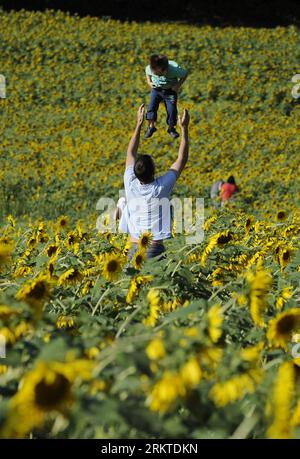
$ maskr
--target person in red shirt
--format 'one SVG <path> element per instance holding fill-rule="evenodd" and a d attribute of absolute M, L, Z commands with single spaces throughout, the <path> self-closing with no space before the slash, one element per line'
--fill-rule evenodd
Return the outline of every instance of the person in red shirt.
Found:
<path fill-rule="evenodd" d="M 220 192 L 221 201 L 223 206 L 225 202 L 231 199 L 233 195 L 239 191 L 237 186 L 235 182 L 235 180 L 233 176 L 230 176 L 227 181 L 221 185 Z"/>

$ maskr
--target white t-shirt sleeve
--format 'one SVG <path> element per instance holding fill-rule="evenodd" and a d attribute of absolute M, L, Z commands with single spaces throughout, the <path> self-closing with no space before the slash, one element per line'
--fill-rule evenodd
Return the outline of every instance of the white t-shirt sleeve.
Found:
<path fill-rule="evenodd" d="M 135 166 L 131 165 L 127 167 L 126 168 L 124 174 L 124 185 L 126 191 L 130 185 L 130 184 L 136 177 L 134 171 L 134 167 Z"/>
<path fill-rule="evenodd" d="M 160 177 L 159 176 L 158 183 L 162 188 L 164 192 L 164 193 L 169 194 L 172 190 L 175 184 L 177 179 L 177 175 L 173 170 L 169 170 L 166 174 Z"/>

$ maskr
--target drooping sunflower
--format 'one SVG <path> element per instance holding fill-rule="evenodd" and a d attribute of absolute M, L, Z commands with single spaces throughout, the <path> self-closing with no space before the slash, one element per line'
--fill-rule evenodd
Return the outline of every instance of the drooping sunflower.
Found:
<path fill-rule="evenodd" d="M 124 266 L 124 260 L 123 256 L 117 253 L 106 253 L 104 261 L 102 271 L 103 276 L 109 281 L 113 281 L 117 279 Z"/>
<path fill-rule="evenodd" d="M 45 274 L 41 274 L 35 278 L 30 282 L 25 284 L 16 294 L 16 299 L 20 301 L 24 301 L 31 306 L 36 309 L 36 312 L 40 312 L 41 308 L 50 295 L 51 286 L 49 282 L 48 278 Z"/>
<path fill-rule="evenodd" d="M 200 260 L 202 266 L 205 266 L 206 260 L 216 246 L 218 246 L 222 248 L 227 244 L 233 240 L 233 232 L 228 230 L 222 232 L 220 232 L 212 236 L 209 240 L 208 244 L 204 249 L 202 254 Z"/>
<path fill-rule="evenodd" d="M 286 247 L 282 249 L 281 249 L 279 253 L 279 261 L 281 269 L 282 270 L 290 263 L 293 253 L 293 249 L 290 247 Z"/>
<path fill-rule="evenodd" d="M 56 255 L 60 252 L 60 249 L 58 245 L 56 244 L 51 244 L 46 247 L 45 252 L 49 258 L 50 258 Z"/>
<path fill-rule="evenodd" d="M 295 333 L 300 330 L 300 308 L 292 308 L 279 314 L 273 319 L 269 323 L 267 334 L 267 337 L 270 343 L 276 347 L 280 347 L 286 350 L 288 349 L 288 343 L 291 342 L 293 333 Z"/>
<path fill-rule="evenodd" d="M 146 258 L 146 252 L 147 251 L 139 249 L 141 250 L 136 251 L 134 255 L 132 260 L 134 268 L 138 270 L 140 270 Z"/>
<path fill-rule="evenodd" d="M 79 269 L 75 268 L 70 268 L 59 277 L 58 281 L 58 285 L 74 285 L 82 280 L 84 276 L 82 272 Z"/>

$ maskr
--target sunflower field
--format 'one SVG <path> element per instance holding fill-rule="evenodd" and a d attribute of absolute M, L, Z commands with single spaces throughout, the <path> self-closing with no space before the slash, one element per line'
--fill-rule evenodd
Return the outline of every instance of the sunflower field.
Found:
<path fill-rule="evenodd" d="M 58 12 L 0 12 L 0 72 L 6 80 L 6 97 L 0 99 L 1 124 L 0 191 L 0 438 L 300 438 L 300 220 L 299 152 L 300 106 L 292 94 L 292 78 L 299 70 L 300 33 L 295 26 L 262 29 L 123 22 L 106 18 L 80 17 Z M 141 235 L 137 255 L 129 263 L 127 256 L 130 245 L 127 236 L 110 231 L 100 232 L 96 229 L 98 199 L 103 196 L 117 199 L 122 188 L 126 148 L 135 123 L 137 106 L 149 99 L 144 70 L 151 53 L 162 52 L 188 69 L 189 76 L 179 97 L 179 111 L 186 107 L 190 112 L 190 160 L 172 194 L 179 197 L 205 197 L 204 241 L 189 245 L 184 234 L 176 234 L 166 243 L 167 257 L 162 261 L 144 259 L 151 235 Z M 178 144 L 167 135 L 163 107 L 159 108 L 158 132 L 150 140 L 141 140 L 140 151 L 154 155 L 158 174 L 165 172 L 176 157 Z M 214 209 L 209 197 L 211 183 L 234 174 L 240 189 L 237 198 L 221 209 Z"/>

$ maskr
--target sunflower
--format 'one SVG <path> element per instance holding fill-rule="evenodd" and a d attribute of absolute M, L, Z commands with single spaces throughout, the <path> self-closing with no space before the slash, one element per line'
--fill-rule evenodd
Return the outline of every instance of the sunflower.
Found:
<path fill-rule="evenodd" d="M 255 273 L 249 272 L 245 275 L 250 289 L 250 310 L 251 316 L 255 324 L 261 327 L 265 326 L 264 325 L 263 314 L 267 306 L 267 295 L 272 284 L 272 278 L 269 272 L 257 266 Z"/>
<path fill-rule="evenodd" d="M 74 285 L 82 280 L 84 276 L 83 275 L 77 268 L 70 268 L 59 277 L 58 281 L 58 285 Z"/>
<path fill-rule="evenodd" d="M 276 303 L 276 308 L 278 309 L 282 309 L 284 305 L 287 301 L 289 299 L 293 296 L 293 288 L 292 286 L 288 286 L 283 289 L 280 296 L 277 298 Z"/>
<path fill-rule="evenodd" d="M 148 248 L 151 242 L 153 236 L 152 235 L 150 232 L 145 232 L 140 236 L 139 241 L 139 247 L 144 250 Z"/>
<path fill-rule="evenodd" d="M 0 245 L 0 266 L 7 263 L 10 260 L 13 249 L 13 244 L 8 244 L 4 242 L 1 242 Z"/>
<path fill-rule="evenodd" d="M 47 362 L 39 361 L 35 368 L 26 374 L 16 395 L 10 400 L 8 408 L 8 414 L 1 433 L 1 437 L 21 437 L 34 428 L 40 428 L 46 419 L 48 414 L 60 412 L 65 413 L 73 403 L 74 399 L 72 392 L 72 387 L 73 383 L 77 377 L 90 380 L 93 364 L 85 360 L 76 360 L 71 362 Z"/>
<path fill-rule="evenodd" d="M 60 329 L 64 328 L 65 329 L 74 327 L 75 323 L 74 317 L 62 315 L 60 316 L 59 316 L 56 322 L 56 327 Z"/>
<path fill-rule="evenodd" d="M 247 218 L 244 225 L 245 230 L 246 234 L 249 234 L 251 228 L 254 222 L 254 217 L 251 216 Z"/>
<path fill-rule="evenodd" d="M 124 259 L 121 254 L 113 253 L 106 253 L 104 261 L 102 271 L 103 276 L 109 281 L 113 281 L 117 279 L 124 266 Z"/>
<path fill-rule="evenodd" d="M 216 343 L 219 339 L 222 334 L 222 330 L 221 327 L 223 322 L 223 318 L 220 305 L 213 305 L 209 310 L 207 314 L 209 323 L 208 330 L 209 336 L 213 343 Z"/>
<path fill-rule="evenodd" d="M 69 221 L 68 217 L 64 216 L 62 216 L 58 219 L 57 224 L 58 230 L 61 230 L 67 227 L 69 223 Z"/>
<path fill-rule="evenodd" d="M 286 247 L 286 248 L 281 249 L 279 253 L 279 261 L 281 268 L 281 272 L 283 269 L 283 268 L 287 266 L 290 262 L 292 257 L 293 251 L 294 250 L 290 247 Z"/>
<path fill-rule="evenodd" d="M 8 366 L 6 365 L 4 365 L 0 364 L 0 376 L 5 374 L 8 370 Z"/>
<path fill-rule="evenodd" d="M 291 405 L 294 397 L 295 385 L 295 370 L 292 362 L 284 362 L 279 368 L 273 389 L 271 404 L 270 404 L 272 412 L 274 418 L 272 423 L 267 432 L 267 437 L 273 439 L 288 439 L 292 437 L 292 429 L 291 422 L 294 420 L 291 417 Z"/>
<path fill-rule="evenodd" d="M 202 253 L 200 261 L 202 266 L 205 266 L 206 261 L 207 257 L 211 254 L 212 250 L 217 246 L 221 248 L 233 240 L 233 234 L 231 231 L 227 230 L 226 231 L 220 232 L 212 236 L 209 240 L 208 244 Z"/>
<path fill-rule="evenodd" d="M 50 284 L 46 275 L 40 273 L 40 275 L 27 284 L 26 284 L 18 291 L 16 295 L 16 299 L 20 301 L 24 301 L 34 308 L 35 308 L 39 311 L 43 305 L 50 295 Z"/>
<path fill-rule="evenodd" d="M 147 345 L 146 349 L 146 353 L 150 360 L 155 360 L 153 361 L 159 360 L 165 357 L 166 353 L 164 343 L 162 339 L 160 338 L 155 338 Z"/>
<path fill-rule="evenodd" d="M 0 304 L 0 320 L 6 320 L 15 315 L 20 314 L 20 311 L 16 309 L 11 308 L 11 307 L 6 305 Z"/>
<path fill-rule="evenodd" d="M 282 211 L 278 211 L 276 216 L 276 220 L 280 222 L 283 221 L 285 221 L 286 220 L 288 215 L 287 214 L 285 211 L 281 210 Z"/>
<path fill-rule="evenodd" d="M 154 276 L 148 275 L 146 276 L 138 276 L 132 279 L 128 291 L 126 298 L 126 303 L 130 304 L 136 296 L 137 296 L 142 285 L 152 281 L 153 277 Z"/>
<path fill-rule="evenodd" d="M 141 250 L 136 251 L 133 257 L 132 262 L 133 260 L 133 265 L 135 269 L 140 270 L 146 258 L 146 251 L 142 249 L 143 250 L 139 249 Z"/>
<path fill-rule="evenodd" d="M 234 376 L 226 381 L 217 383 L 210 389 L 209 394 L 209 398 L 211 398 L 217 407 L 223 407 L 236 401 L 243 399 L 246 394 L 255 392 L 256 386 L 262 379 L 262 371 L 259 369 L 253 369 L 249 371 L 249 372 Z"/>
<path fill-rule="evenodd" d="M 289 349 L 287 345 L 292 339 L 292 335 L 297 332 L 300 328 L 300 308 L 292 308 L 279 314 L 273 319 L 270 321 L 267 333 L 267 337 L 270 343 L 276 347 L 280 347 L 286 350 Z"/>
<path fill-rule="evenodd" d="M 160 380 L 156 382 L 152 389 L 146 402 L 149 407 L 151 411 L 156 411 L 162 413 L 164 413 L 170 409 L 179 397 L 182 397 L 186 395 L 186 391 L 184 385 L 182 377 L 178 374 L 172 371 L 166 370 L 163 374 Z"/>
<path fill-rule="evenodd" d="M 60 249 L 58 245 L 56 244 L 50 244 L 50 245 L 46 247 L 45 252 L 49 258 L 50 258 L 56 255 L 60 252 Z"/>
<path fill-rule="evenodd" d="M 150 290 L 147 295 L 147 298 L 150 304 L 150 311 L 148 317 L 145 318 L 143 322 L 146 326 L 154 327 L 155 326 L 159 316 L 159 312 L 161 303 L 161 300 L 159 290 L 155 289 L 150 289 Z"/>

